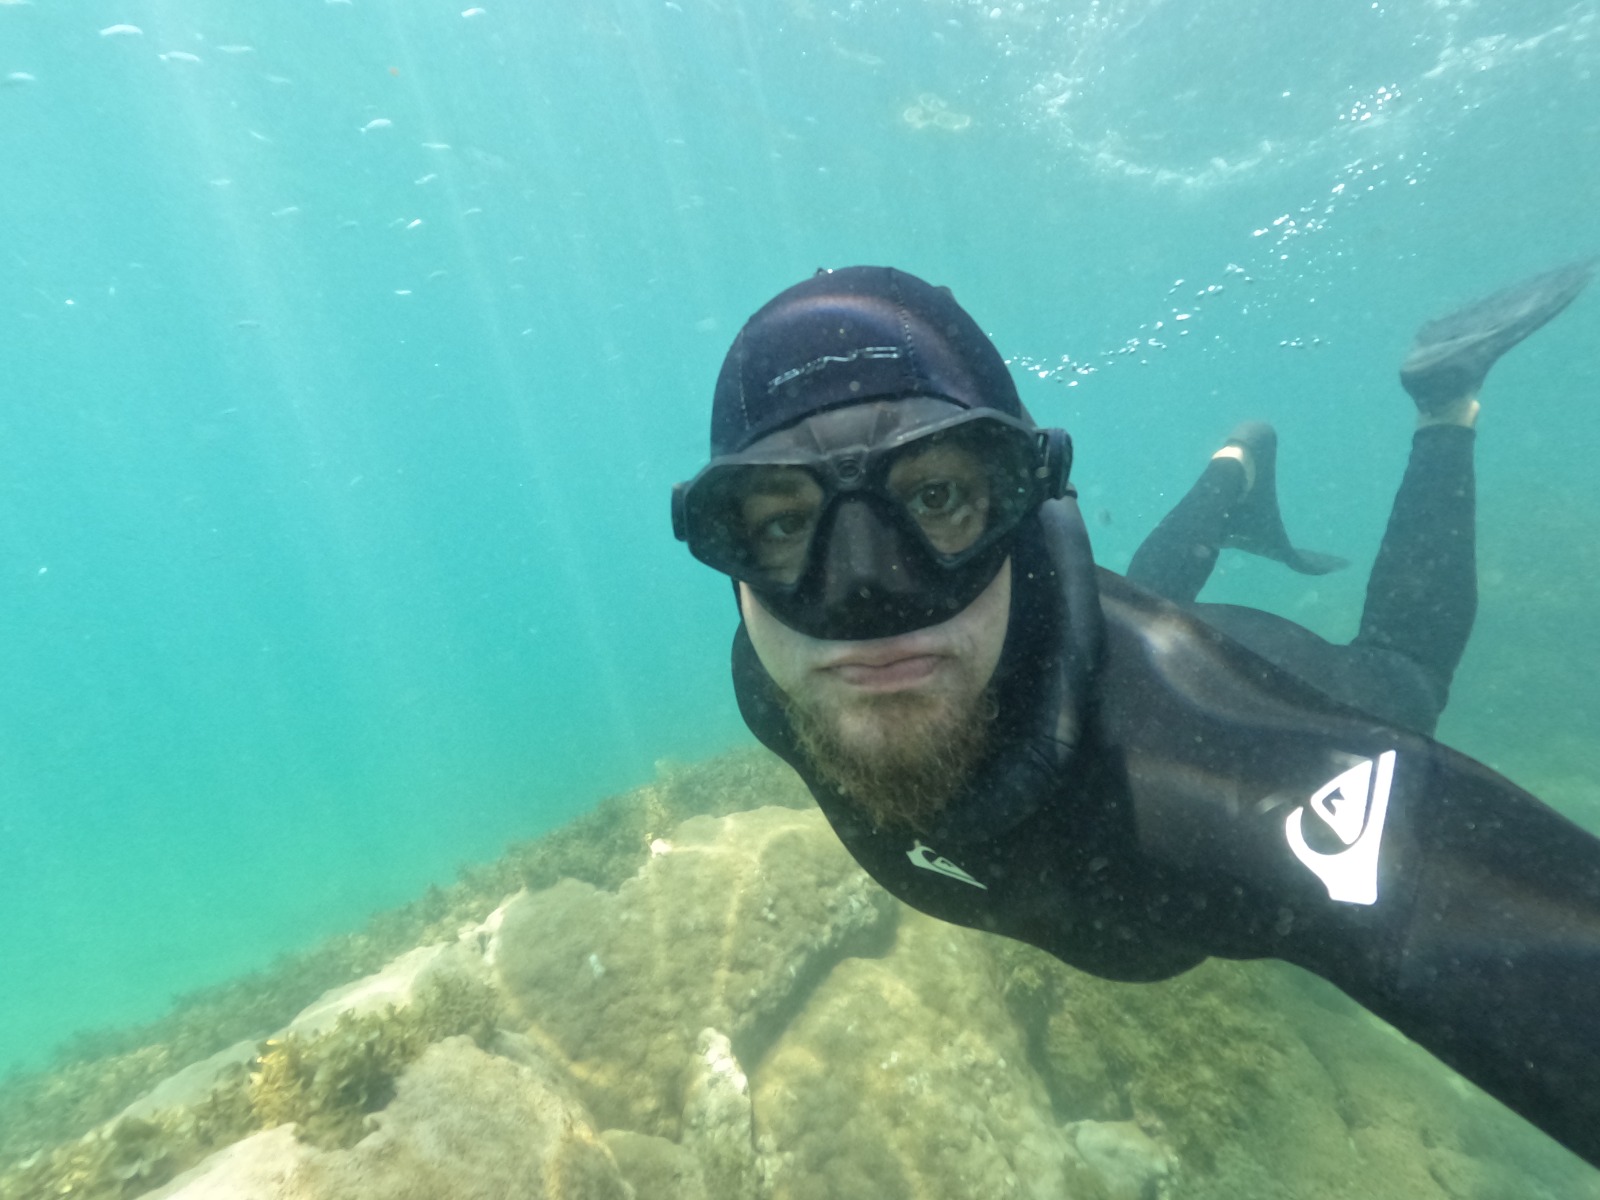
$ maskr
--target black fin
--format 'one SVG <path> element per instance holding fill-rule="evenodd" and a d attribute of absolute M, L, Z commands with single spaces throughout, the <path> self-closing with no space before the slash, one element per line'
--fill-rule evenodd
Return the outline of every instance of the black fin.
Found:
<path fill-rule="evenodd" d="M 1422 325 L 1400 370 L 1401 383 L 1425 415 L 1478 390 L 1497 359 L 1562 311 L 1588 284 L 1598 260 L 1593 256 L 1522 281 L 1441 318 Z"/>
<path fill-rule="evenodd" d="M 1271 425 L 1261 422 L 1244 422 L 1229 435 L 1228 444 L 1240 446 L 1249 452 L 1254 468 L 1254 485 L 1230 510 L 1222 545 L 1281 562 L 1298 572 L 1309 575 L 1327 574 L 1347 566 L 1348 560 L 1332 555 L 1298 549 L 1290 542 L 1281 517 L 1276 491 L 1276 434 Z"/>

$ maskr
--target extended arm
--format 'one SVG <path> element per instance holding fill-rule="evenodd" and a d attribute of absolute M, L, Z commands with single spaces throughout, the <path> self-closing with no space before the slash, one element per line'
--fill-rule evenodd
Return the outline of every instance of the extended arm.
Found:
<path fill-rule="evenodd" d="M 1416 877 L 1411 913 L 1397 929 L 1393 957 L 1370 980 L 1353 979 L 1345 989 L 1476 1083 L 1597 1166 L 1600 1160 L 1600 842 L 1535 799 L 1470 759 L 1435 745 L 1431 776 L 1402 799 L 1408 835 L 1402 866 Z"/>
<path fill-rule="evenodd" d="M 1324 977 L 1580 1155 L 1600 1163 L 1600 841 L 1490 770 L 1428 739 L 1395 730 L 1335 703 L 1178 610 L 1112 578 L 1103 584 L 1108 631 L 1101 723 L 1124 754 L 1141 851 L 1187 884 L 1173 894 L 1160 918 L 1170 934 L 1218 956 L 1284 958 Z"/>

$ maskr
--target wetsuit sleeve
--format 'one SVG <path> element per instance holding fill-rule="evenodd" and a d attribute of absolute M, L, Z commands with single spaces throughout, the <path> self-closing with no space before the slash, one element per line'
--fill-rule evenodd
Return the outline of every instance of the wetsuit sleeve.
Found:
<path fill-rule="evenodd" d="M 1330 700 L 1177 609 L 1112 588 L 1106 598 L 1109 640 L 1101 718 L 1103 735 L 1123 760 L 1139 852 L 1168 884 L 1147 899 L 1147 914 L 1168 938 L 1223 957 L 1282 957 L 1323 977 L 1586 1159 L 1600 1166 L 1600 841 L 1489 769 L 1424 737 L 1396 730 Z"/>
<path fill-rule="evenodd" d="M 1399 800 L 1405 835 L 1400 869 L 1415 876 L 1409 912 L 1396 925 L 1390 958 L 1365 978 L 1358 969 L 1347 990 L 1449 1064 L 1587 1159 L 1600 1166 L 1600 842 L 1509 782 L 1460 755 L 1434 745 L 1427 772 Z"/>

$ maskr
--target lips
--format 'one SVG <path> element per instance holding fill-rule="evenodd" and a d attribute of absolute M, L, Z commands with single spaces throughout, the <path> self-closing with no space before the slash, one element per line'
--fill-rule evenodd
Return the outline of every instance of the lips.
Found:
<path fill-rule="evenodd" d="M 845 661 L 827 669 L 839 679 L 855 688 L 870 691 L 891 691 L 916 686 L 931 677 L 937 669 L 941 660 L 939 656 L 930 654 L 915 654 L 878 662 L 862 661 Z"/>

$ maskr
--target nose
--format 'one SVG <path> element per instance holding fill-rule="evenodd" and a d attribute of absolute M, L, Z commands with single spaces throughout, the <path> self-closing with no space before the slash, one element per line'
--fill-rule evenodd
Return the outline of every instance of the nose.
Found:
<path fill-rule="evenodd" d="M 867 501 L 860 499 L 845 499 L 839 504 L 828 539 L 822 579 L 823 602 L 830 607 L 853 607 L 864 602 L 880 601 L 910 594 L 917 585 L 905 556 L 901 533 L 876 513 Z"/>

